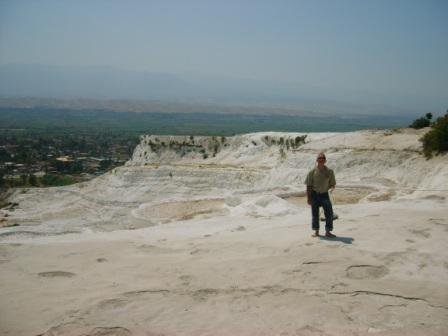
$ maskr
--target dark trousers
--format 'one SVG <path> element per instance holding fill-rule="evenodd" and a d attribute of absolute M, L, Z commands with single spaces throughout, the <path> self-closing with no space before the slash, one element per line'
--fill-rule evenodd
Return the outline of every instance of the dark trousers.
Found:
<path fill-rule="evenodd" d="M 322 206 L 324 210 L 326 221 L 326 225 L 325 227 L 326 231 L 333 231 L 333 211 L 331 201 L 330 201 L 328 192 L 326 193 L 318 193 L 312 190 L 312 203 L 311 207 L 312 211 L 312 230 L 319 230 L 319 207 Z"/>

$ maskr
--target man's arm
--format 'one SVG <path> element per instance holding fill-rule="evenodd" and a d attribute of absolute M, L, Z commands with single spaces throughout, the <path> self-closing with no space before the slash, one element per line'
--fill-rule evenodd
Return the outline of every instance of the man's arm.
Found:
<path fill-rule="evenodd" d="M 311 205 L 312 203 L 312 186 L 313 170 L 308 173 L 306 178 L 305 180 L 307 196 L 307 201 L 308 205 Z"/>
<path fill-rule="evenodd" d="M 333 170 L 331 170 L 330 173 L 329 187 L 330 191 L 334 191 L 336 184 L 335 176 Z"/>
<path fill-rule="evenodd" d="M 307 186 L 307 201 L 308 205 L 311 205 L 312 203 L 312 186 Z"/>

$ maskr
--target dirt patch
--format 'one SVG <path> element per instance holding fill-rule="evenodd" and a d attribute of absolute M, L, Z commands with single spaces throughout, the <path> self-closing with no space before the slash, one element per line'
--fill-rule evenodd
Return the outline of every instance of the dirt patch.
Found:
<path fill-rule="evenodd" d="M 170 202 L 145 207 L 137 211 L 137 216 L 149 218 L 154 222 L 159 223 L 168 223 L 174 221 L 185 220 L 189 220 L 201 215 L 208 215 L 212 216 L 225 214 L 229 211 L 224 207 L 224 199 L 207 199 L 203 200 Z"/>
<path fill-rule="evenodd" d="M 376 192 L 371 194 L 367 196 L 366 200 L 371 202 L 375 202 L 388 201 L 395 195 L 395 192 L 393 191 L 385 191 L 383 192 Z"/>
<path fill-rule="evenodd" d="M 377 192 L 377 190 L 373 188 L 365 187 L 358 187 L 354 188 L 336 188 L 331 195 L 334 204 L 340 205 L 345 204 L 353 204 L 357 203 L 362 199 L 373 193 Z M 294 195 L 280 196 L 284 199 L 293 204 L 298 205 L 307 205 L 307 198 L 305 194 L 301 194 L 299 195 Z"/>
<path fill-rule="evenodd" d="M 346 271 L 347 275 L 348 278 L 355 279 L 373 279 L 380 278 L 387 274 L 388 273 L 388 269 L 384 266 L 382 265 L 378 266 L 368 265 L 353 265 L 349 267 L 348 267 Z"/>
<path fill-rule="evenodd" d="M 67 277 L 69 278 L 75 276 L 76 274 L 70 272 L 60 271 L 50 271 L 46 272 L 42 272 L 38 274 L 41 277 L 49 278 L 60 277 Z"/>
<path fill-rule="evenodd" d="M 424 196 L 423 199 L 434 200 L 439 201 L 443 201 L 447 198 L 444 196 L 432 194 L 430 195 Z"/>
<path fill-rule="evenodd" d="M 89 336 L 129 336 L 133 334 L 128 330 L 128 329 L 120 327 L 109 327 L 111 328 L 103 327 L 97 327 L 87 334 Z"/>
<path fill-rule="evenodd" d="M 359 201 L 372 193 L 376 192 L 376 189 L 372 188 L 364 187 L 357 188 L 336 188 L 332 195 L 333 197 L 334 203 L 339 204 L 354 204 L 359 202 Z"/>

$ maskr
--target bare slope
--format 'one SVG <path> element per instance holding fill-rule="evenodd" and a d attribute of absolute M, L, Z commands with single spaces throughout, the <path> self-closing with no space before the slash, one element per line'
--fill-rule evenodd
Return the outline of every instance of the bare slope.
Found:
<path fill-rule="evenodd" d="M 3 224 L 20 224 L 0 229 L 0 302 L 0 333 L 6 335 L 366 335 L 444 335 L 448 333 L 447 197 L 448 173 L 447 156 L 440 156 L 428 161 L 421 156 L 419 139 L 423 131 L 399 130 L 344 133 L 296 134 L 267 133 L 242 135 L 230 138 L 203 138 L 144 136 L 127 165 L 89 182 L 67 187 L 18 191 L 11 199 L 18 206 L 2 210 Z M 336 173 L 338 188 L 333 196 L 340 219 L 335 223 L 337 238 L 332 240 L 310 238 L 310 211 L 303 198 L 303 180 L 320 150 L 326 150 L 329 165 Z"/>
<path fill-rule="evenodd" d="M 329 166 L 335 170 L 339 189 L 335 195 L 337 201 L 345 203 L 349 200 L 359 202 L 421 197 L 444 201 L 446 196 L 443 183 L 448 180 L 448 169 L 445 156 L 427 160 L 420 153 L 421 145 L 418 140 L 423 131 L 399 130 L 395 131 L 363 131 L 348 133 L 313 133 L 307 134 L 257 133 L 226 138 L 216 137 L 143 136 L 131 159 L 124 167 L 118 168 L 92 181 L 67 187 L 17 191 L 11 201 L 20 204 L 2 224 L 6 225 L 21 224 L 2 232 L 0 236 L 9 236 L 17 231 L 25 235 L 32 235 L 35 230 L 39 233 L 74 231 L 79 232 L 86 228 L 110 231 L 121 228 L 138 228 L 170 221 L 166 216 L 161 219 L 148 208 L 160 212 L 164 203 L 179 202 L 187 208 L 194 203 L 199 214 L 208 213 L 225 214 L 233 209 L 228 203 L 231 198 L 250 198 L 254 195 L 270 194 L 284 198 L 303 197 L 303 181 L 308 171 L 314 164 L 316 154 L 320 151 L 327 151 Z M 222 209 L 216 211 L 216 199 L 221 200 Z M 186 211 L 185 216 L 194 218 L 194 212 Z M 184 215 L 174 215 L 173 220 L 179 219 Z M 207 203 L 208 198 L 212 201 L 209 210 Z"/>

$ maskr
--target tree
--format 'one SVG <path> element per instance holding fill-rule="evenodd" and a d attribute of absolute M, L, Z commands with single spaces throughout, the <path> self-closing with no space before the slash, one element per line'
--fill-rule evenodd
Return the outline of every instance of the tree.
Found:
<path fill-rule="evenodd" d="M 305 138 L 306 140 L 307 135 L 303 135 L 305 136 L 297 136 L 295 139 L 295 147 L 299 147 L 301 144 L 305 143 Z"/>
<path fill-rule="evenodd" d="M 410 128 L 419 129 L 426 127 L 427 127 L 430 125 L 430 121 L 426 118 L 422 117 L 423 118 L 419 118 L 413 121 L 413 123 L 409 126 Z"/>
<path fill-rule="evenodd" d="M 433 124 L 430 131 L 425 134 L 420 140 L 422 141 L 424 154 L 428 159 L 432 157 L 433 153 L 440 154 L 448 151 L 448 110 L 446 115 L 437 119 Z"/>
<path fill-rule="evenodd" d="M 213 157 L 215 157 L 219 149 L 219 144 L 217 143 L 215 143 L 213 147 Z"/>
<path fill-rule="evenodd" d="M 284 160 L 282 159 L 286 159 L 286 154 L 283 148 L 284 147 L 280 147 L 279 151 L 281 159 Z"/>
<path fill-rule="evenodd" d="M 77 173 L 81 173 L 83 170 L 83 164 L 79 161 L 74 161 L 73 165 L 71 167 L 71 172 L 77 174 Z"/>
<path fill-rule="evenodd" d="M 29 177 L 29 184 L 32 186 L 38 186 L 37 179 L 37 178 L 34 174 L 30 174 Z"/>
<path fill-rule="evenodd" d="M 107 170 L 113 163 L 111 159 L 109 157 L 108 159 L 100 161 L 100 169 L 103 170 Z"/>
<path fill-rule="evenodd" d="M 409 126 L 410 128 L 419 129 L 430 126 L 431 122 L 430 121 L 432 118 L 432 113 L 428 113 L 423 117 L 419 118 L 413 121 L 414 122 L 410 125 Z"/>

